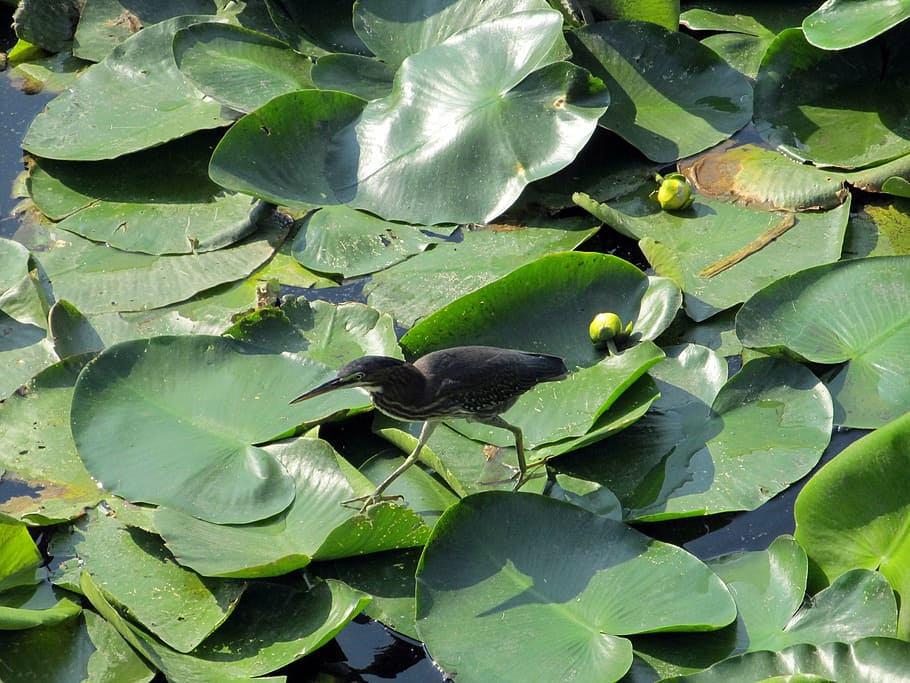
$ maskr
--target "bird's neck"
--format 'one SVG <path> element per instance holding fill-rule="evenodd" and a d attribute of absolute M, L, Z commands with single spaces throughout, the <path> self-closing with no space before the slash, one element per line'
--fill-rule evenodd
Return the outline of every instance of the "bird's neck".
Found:
<path fill-rule="evenodd" d="M 393 418 L 409 421 L 423 420 L 418 410 L 428 401 L 425 379 L 419 370 L 409 363 L 404 363 L 393 370 L 394 376 L 390 377 L 390 381 L 384 382 L 382 387 L 370 391 L 373 402 L 376 408 Z"/>

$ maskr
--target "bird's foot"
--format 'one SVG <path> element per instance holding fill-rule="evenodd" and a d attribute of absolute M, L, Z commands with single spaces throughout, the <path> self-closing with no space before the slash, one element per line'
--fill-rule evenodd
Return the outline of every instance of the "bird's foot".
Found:
<path fill-rule="evenodd" d="M 357 507 L 357 503 L 363 503 L 360 507 L 358 514 L 363 515 L 371 507 L 383 502 L 404 499 L 403 495 L 381 495 L 374 492 L 373 494 L 353 498 L 342 501 L 341 504 L 346 507 Z"/>
<path fill-rule="evenodd" d="M 503 465 L 514 472 L 512 475 L 505 479 L 481 482 L 482 485 L 498 485 L 512 482 L 516 482 L 511 490 L 517 491 L 526 483 L 532 479 L 546 476 L 541 473 L 532 473 L 531 471 L 547 464 L 548 458 L 544 458 L 539 461 L 533 463 L 527 466 L 523 473 L 519 468 L 509 465 Z"/>

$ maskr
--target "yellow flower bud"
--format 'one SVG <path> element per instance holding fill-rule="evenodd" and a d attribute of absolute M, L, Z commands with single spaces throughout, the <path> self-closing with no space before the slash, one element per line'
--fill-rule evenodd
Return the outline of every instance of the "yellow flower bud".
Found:
<path fill-rule="evenodd" d="M 695 197 L 692 187 L 688 180 L 682 173 L 671 173 L 664 177 L 657 174 L 656 178 L 660 183 L 659 189 L 649 195 L 658 201 L 662 209 L 668 211 L 685 209 L 691 206 L 694 201 Z"/>

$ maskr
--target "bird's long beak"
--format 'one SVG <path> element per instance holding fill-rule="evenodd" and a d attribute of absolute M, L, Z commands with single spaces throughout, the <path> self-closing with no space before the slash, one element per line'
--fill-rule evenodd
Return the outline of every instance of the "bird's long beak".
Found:
<path fill-rule="evenodd" d="M 338 389 L 348 386 L 348 382 L 346 378 L 336 377 L 316 387 L 292 400 L 289 405 L 298 403 L 303 401 L 329 392 Z"/>

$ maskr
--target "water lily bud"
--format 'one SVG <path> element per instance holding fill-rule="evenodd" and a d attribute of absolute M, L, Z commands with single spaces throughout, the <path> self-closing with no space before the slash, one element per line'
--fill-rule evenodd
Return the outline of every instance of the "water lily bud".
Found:
<path fill-rule="evenodd" d="M 687 178 L 682 173 L 671 173 L 664 177 L 657 174 L 656 178 L 660 183 L 660 187 L 650 195 L 657 200 L 663 210 L 682 210 L 691 206 L 695 198 L 692 187 Z"/>
<path fill-rule="evenodd" d="M 619 316 L 614 313 L 608 312 L 600 313 L 594 317 L 589 326 L 589 334 L 592 342 L 596 344 L 613 338 L 622 333 L 623 329 L 622 322 Z"/>

